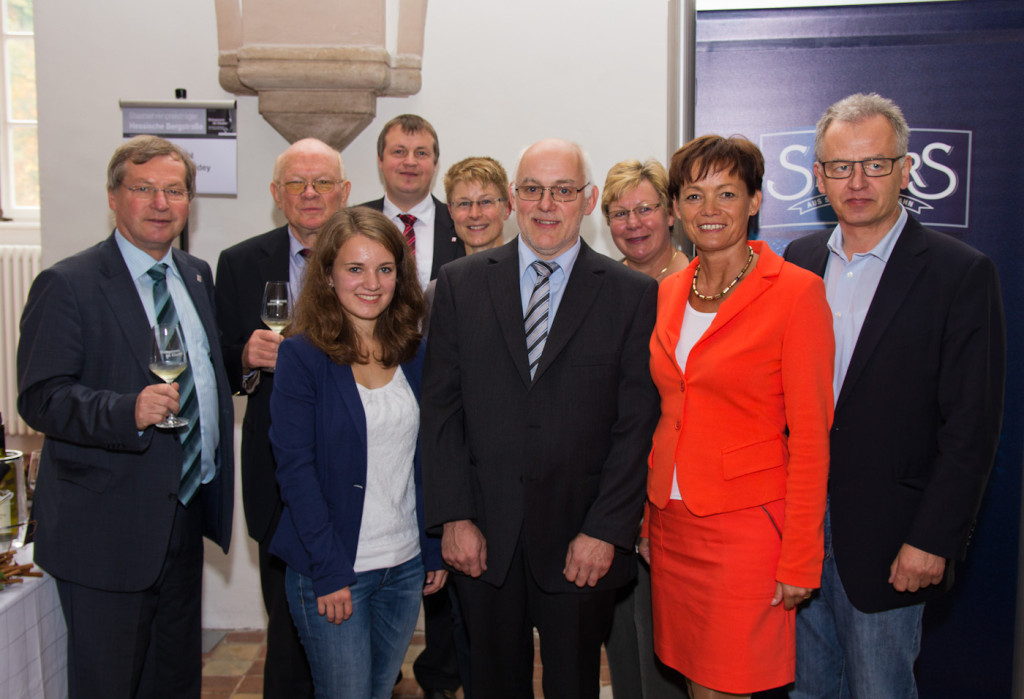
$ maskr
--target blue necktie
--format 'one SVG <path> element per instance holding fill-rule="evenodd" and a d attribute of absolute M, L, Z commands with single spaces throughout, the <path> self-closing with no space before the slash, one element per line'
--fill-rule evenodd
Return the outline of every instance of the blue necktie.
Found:
<path fill-rule="evenodd" d="M 178 414 L 189 421 L 188 425 L 181 430 L 180 437 L 183 447 L 183 462 L 178 499 L 182 504 L 187 506 L 198 490 L 201 483 L 201 431 L 199 427 L 200 416 L 197 396 L 190 361 L 177 379 L 179 386 L 180 407 Z M 178 318 L 174 304 L 169 292 L 166 279 L 166 263 L 158 263 L 146 272 L 153 280 L 153 300 L 157 323 L 178 325 Z"/>
<path fill-rule="evenodd" d="M 530 264 L 538 276 L 527 306 L 527 311 L 524 319 L 530 376 L 533 378 L 543 350 L 548 332 L 548 321 L 550 305 L 550 276 L 558 267 L 557 263 L 537 260 Z"/>

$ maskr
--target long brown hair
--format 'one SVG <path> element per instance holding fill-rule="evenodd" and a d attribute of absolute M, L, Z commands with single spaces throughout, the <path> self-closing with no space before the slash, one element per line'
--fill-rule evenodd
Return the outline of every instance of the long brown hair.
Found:
<path fill-rule="evenodd" d="M 396 266 L 396 284 L 392 301 L 377 319 L 374 329 L 374 338 L 380 346 L 380 356 L 374 357 L 387 367 L 411 360 L 415 355 L 421 339 L 420 326 L 426 306 L 417 278 L 415 260 L 404 239 L 392 222 L 380 212 L 366 208 L 343 208 L 328 219 L 320 231 L 306 270 L 303 288 L 297 303 L 293 322 L 285 331 L 286 335 L 301 334 L 338 364 L 347 365 L 370 361 L 369 349 L 361 346 L 352 321 L 344 310 L 335 290 L 328 283 L 338 251 L 351 238 L 361 235 L 381 245 L 394 257 Z"/>

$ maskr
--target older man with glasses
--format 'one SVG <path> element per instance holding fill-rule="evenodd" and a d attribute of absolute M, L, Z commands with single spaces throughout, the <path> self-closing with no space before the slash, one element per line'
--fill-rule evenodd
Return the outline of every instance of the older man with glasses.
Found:
<path fill-rule="evenodd" d="M 1005 369 L 1005 326 L 997 273 L 992 260 L 960 241 L 922 226 L 900 203 L 900 191 L 910 181 L 909 128 L 897 104 L 876 94 L 854 94 L 830 106 L 818 123 L 815 147 L 817 183 L 838 216 L 836 229 L 798 239 L 786 251 L 786 259 L 823 276 L 832 313 L 836 344 L 834 387 L 836 406 L 830 442 L 829 502 L 825 520 L 825 557 L 820 590 L 798 614 L 796 684 L 789 697 L 916 698 L 913 668 L 920 646 L 924 603 L 944 593 L 952 585 L 954 561 L 964 558 L 993 461 L 1001 426 Z"/>
<path fill-rule="evenodd" d="M 494 699 L 533 696 L 533 628 L 540 632 L 544 695 L 566 699 L 599 696 L 600 648 L 610 626 L 616 589 L 636 576 L 634 541 L 642 510 L 647 455 L 658 412 L 658 396 L 650 377 L 648 344 L 655 320 L 657 283 L 595 252 L 580 239 L 581 224 L 599 200 L 585 155 L 576 144 L 549 138 L 525 150 L 509 190 L 521 235 L 509 244 L 452 262 L 441 269 L 434 302 L 421 397 L 421 430 L 427 527 L 443 535 L 443 556 L 452 568 L 470 644 L 470 690 L 473 696 Z"/>
<path fill-rule="evenodd" d="M 225 249 L 219 259 L 216 278 L 218 316 L 222 327 L 221 347 L 233 391 L 247 395 L 247 407 L 243 424 L 241 456 L 243 503 L 249 535 L 258 542 L 260 576 L 265 607 L 268 615 L 267 652 L 264 674 L 264 697 L 288 699 L 314 696 L 308 663 L 288 609 L 284 585 L 285 563 L 268 552 L 283 507 L 275 477 L 276 465 L 269 441 L 270 403 L 280 335 L 267 328 L 261 320 L 262 299 L 267 281 L 287 281 L 294 299 L 298 297 L 306 267 L 306 257 L 315 242 L 320 227 L 330 216 L 345 206 L 352 183 L 346 179 L 341 155 L 327 144 L 313 137 L 296 141 L 277 158 L 269 191 L 288 224 Z"/>
<path fill-rule="evenodd" d="M 108 166 L 107 199 L 116 224 L 110 237 L 42 271 L 33 282 L 21 321 L 18 354 L 18 409 L 28 425 L 46 435 L 35 494 L 35 561 L 55 578 L 67 627 L 68 691 L 69 697 L 201 697 L 201 605 L 204 535 L 227 550 L 231 535 L 234 489 L 233 456 L 233 407 L 224 366 L 216 345 L 219 335 L 213 307 L 213 285 L 209 265 L 173 246 L 188 219 L 197 168 L 185 150 L 159 137 L 138 135 L 118 146 Z M 153 327 L 159 323 L 179 327 L 188 350 L 188 365 L 173 383 L 166 384 L 150 371 Z M 159 423 L 176 411 L 189 425 L 167 430 Z"/>

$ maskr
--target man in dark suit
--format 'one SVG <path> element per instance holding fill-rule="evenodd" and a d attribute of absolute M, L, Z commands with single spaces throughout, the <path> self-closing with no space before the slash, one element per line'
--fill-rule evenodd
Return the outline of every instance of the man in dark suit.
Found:
<path fill-rule="evenodd" d="M 18 352 L 19 410 L 28 424 L 46 435 L 36 491 L 35 561 L 56 578 L 68 635 L 69 697 L 200 697 L 201 685 L 201 602 L 204 534 L 227 551 L 231 532 L 233 493 L 233 409 L 225 371 L 216 343 L 219 335 L 214 315 L 212 274 L 207 263 L 171 247 L 186 223 L 195 186 L 195 166 L 184 151 L 163 139 L 142 135 L 120 145 L 108 168 L 108 200 L 116 220 L 115 232 L 104 241 L 45 270 L 34 280 L 22 318 Z M 165 384 L 150 372 L 151 325 L 178 322 L 188 349 L 189 366 L 173 384 Z M 189 426 L 175 430 L 155 426 L 175 410 L 190 420 Z"/>
<path fill-rule="evenodd" d="M 418 115 L 402 114 L 388 121 L 381 130 L 377 143 L 378 167 L 385 184 L 385 196 L 359 205 L 381 211 L 397 225 L 416 254 L 417 276 L 422 289 L 426 290 L 430 281 L 435 279 L 442 264 L 466 255 L 464 244 L 458 239 L 450 212 L 446 204 L 430 194 L 439 156 L 439 145 L 436 131 L 428 121 Z M 463 640 L 456 632 L 450 594 L 444 593 L 424 597 L 425 647 L 414 663 L 414 675 L 425 692 L 425 699 L 443 699 L 454 696 L 461 683 L 458 655 L 465 656 Z"/>
<path fill-rule="evenodd" d="M 439 146 L 436 132 L 428 121 L 417 115 L 404 114 L 394 118 L 384 125 L 377 142 L 378 167 L 385 184 L 385 197 L 360 204 L 382 212 L 394 221 L 416 251 L 417 271 L 421 287 L 425 288 L 430 280 L 435 279 L 442 265 L 465 254 L 464 244 L 457 238 L 451 216 L 446 205 L 430 194 L 439 156 Z"/>
<path fill-rule="evenodd" d="M 954 561 L 964 557 L 994 457 L 1001 425 L 1005 370 L 1005 327 L 998 280 L 993 261 L 959 241 L 921 226 L 899 203 L 899 191 L 908 185 L 912 164 L 907 154 L 909 129 L 897 105 L 881 96 L 856 94 L 829 107 L 817 126 L 815 171 L 820 192 L 827 195 L 840 223 L 835 229 L 794 241 L 785 253 L 788 260 L 824 276 L 836 334 L 835 417 L 831 435 L 831 464 L 822 589 L 798 615 L 796 685 L 791 697 L 917 697 L 912 667 L 919 650 L 924 603 L 950 588 Z"/>
<path fill-rule="evenodd" d="M 222 252 L 217 267 L 217 307 L 222 329 L 222 350 L 231 388 L 248 396 L 242 432 L 241 458 L 243 503 L 249 536 L 258 542 L 261 585 L 268 622 L 263 694 L 266 699 L 295 699 L 314 696 L 308 662 L 289 611 L 284 584 L 286 564 L 268 551 L 283 508 L 275 476 L 276 466 L 269 440 L 271 397 L 280 335 L 266 328 L 261 319 L 263 293 L 267 281 L 287 281 L 297 299 L 306 265 L 305 250 L 313 247 L 319 229 L 330 216 L 345 206 L 352 183 L 346 179 L 341 155 L 319 139 L 309 138 L 296 141 L 276 159 L 270 190 L 276 204 L 286 217 L 287 225 L 236 244 Z"/>
<path fill-rule="evenodd" d="M 658 414 L 659 397 L 649 375 L 649 341 L 656 317 L 657 283 L 595 252 L 578 238 L 582 220 L 598 203 L 585 156 L 576 144 L 549 138 L 526 149 L 510 189 L 521 234 L 516 241 L 448 265 L 439 274 L 424 372 L 421 423 L 427 527 L 443 532 L 444 560 L 458 572 L 454 577 L 469 637 L 472 694 L 490 699 L 532 696 L 533 627 L 540 631 L 544 695 L 566 699 L 598 696 L 600 647 L 610 625 L 616 588 L 635 577 L 634 539 L 642 512 L 647 455 Z"/>

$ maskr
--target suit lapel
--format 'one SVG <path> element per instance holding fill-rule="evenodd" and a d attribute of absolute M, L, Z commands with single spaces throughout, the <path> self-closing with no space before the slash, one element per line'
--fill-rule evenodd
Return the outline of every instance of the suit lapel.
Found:
<path fill-rule="evenodd" d="M 580 251 L 566 285 L 536 370 L 534 381 L 538 380 L 564 349 L 574 335 L 596 299 L 603 284 L 603 272 L 593 264 L 594 254 L 581 238 Z"/>
<path fill-rule="evenodd" d="M 143 374 L 149 374 L 150 332 L 150 325 L 136 286 L 112 235 L 104 244 L 100 286 L 100 290 L 112 310 L 112 316 L 121 328 L 132 355 Z"/>
<path fill-rule="evenodd" d="M 264 284 L 268 281 L 288 281 L 290 273 L 290 235 L 287 225 L 277 230 L 281 233 L 275 236 L 264 249 L 264 256 L 256 262 L 260 278 Z"/>
<path fill-rule="evenodd" d="M 927 248 L 920 225 L 913 218 L 909 218 L 886 264 L 858 337 L 836 406 L 838 410 L 856 383 L 869 358 L 873 355 L 878 344 L 924 268 Z"/>
<path fill-rule="evenodd" d="M 659 290 L 658 303 L 658 320 L 655 327 L 655 338 L 668 356 L 675 357 L 676 349 L 680 338 L 682 321 L 687 305 L 694 272 L 697 263 L 695 259 L 683 270 L 679 273 L 678 286 L 675 281 L 669 282 L 672 286 L 666 289 Z M 682 377 L 682 371 L 676 361 L 670 363 L 677 373 Z"/>
<path fill-rule="evenodd" d="M 825 231 L 819 235 L 819 244 L 814 245 L 809 252 L 805 265 L 802 261 L 794 261 L 798 264 L 824 278 L 825 273 L 830 253 L 827 243 L 832 231 Z"/>
<path fill-rule="evenodd" d="M 439 250 L 452 250 L 454 245 L 457 251 L 459 244 L 458 239 L 455 231 L 454 224 L 447 206 L 435 197 L 432 197 L 435 207 L 435 223 L 434 227 L 435 249 L 435 257 Z"/>
<path fill-rule="evenodd" d="M 720 306 L 709 328 L 694 346 L 695 350 L 721 329 L 771 287 L 781 268 L 782 259 L 772 253 L 768 247 L 755 242 L 750 244 L 759 254 L 757 265 L 752 269 L 747 277 L 737 286 Z"/>
<path fill-rule="evenodd" d="M 486 271 L 489 295 L 504 339 L 504 343 L 522 380 L 527 387 L 531 384 L 528 361 L 520 287 L 517 240 L 513 241 L 495 250 L 479 253 L 489 255 L 488 264 Z"/>
<path fill-rule="evenodd" d="M 192 264 L 183 252 L 175 248 L 171 252 L 194 307 L 202 323 L 211 350 L 219 345 L 220 339 L 214 313 L 207 290 L 199 269 Z"/>
<path fill-rule="evenodd" d="M 350 366 L 342 366 L 335 363 L 324 355 L 323 359 L 327 364 L 327 369 L 331 384 L 337 392 L 341 403 L 348 411 L 359 435 L 364 451 L 367 447 L 367 430 L 365 413 L 352 371 Z"/>

